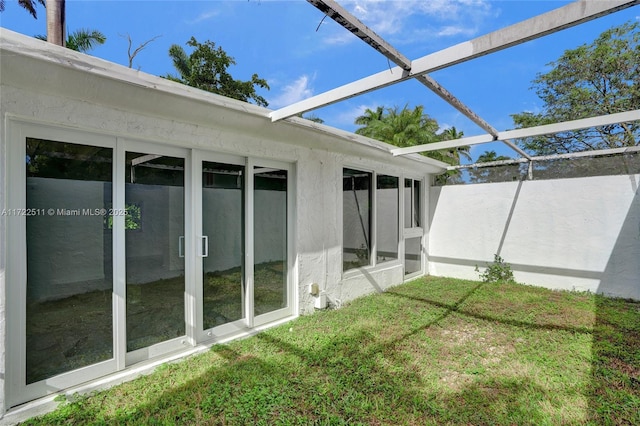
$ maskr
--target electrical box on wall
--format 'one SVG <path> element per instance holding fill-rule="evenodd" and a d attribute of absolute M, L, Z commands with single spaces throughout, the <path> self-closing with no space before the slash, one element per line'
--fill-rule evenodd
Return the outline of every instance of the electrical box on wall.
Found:
<path fill-rule="evenodd" d="M 327 306 L 327 300 L 325 291 L 320 292 L 320 288 L 318 283 L 309 284 L 309 292 L 314 298 L 314 307 L 317 309 L 325 309 Z"/>
<path fill-rule="evenodd" d="M 326 294 L 325 292 L 321 292 L 316 298 L 315 296 L 314 305 L 315 309 L 325 309 L 327 306 L 327 299 Z"/>

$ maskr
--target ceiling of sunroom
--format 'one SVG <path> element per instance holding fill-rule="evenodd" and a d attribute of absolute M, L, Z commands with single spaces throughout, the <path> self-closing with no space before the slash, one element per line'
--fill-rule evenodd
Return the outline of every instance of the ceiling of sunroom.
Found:
<path fill-rule="evenodd" d="M 323 19 L 331 19 L 372 48 L 372 53 L 386 57 L 389 67 L 381 71 L 273 111 L 270 116 L 275 121 L 324 107 L 371 92 L 402 84 L 413 84 L 438 97 L 477 126 L 477 135 L 449 141 L 392 150 L 393 155 L 402 155 L 460 146 L 482 144 L 499 141 L 507 146 L 525 161 L 530 160 L 530 156 L 516 145 L 513 139 L 622 122 L 640 120 L 640 110 L 637 110 L 532 128 L 507 131 L 498 128 L 483 117 L 486 109 L 510 94 L 502 92 L 498 81 L 491 95 L 486 97 L 485 104 L 478 108 L 472 108 L 445 87 L 436 77 L 455 67 L 459 67 L 473 61 L 492 61 L 497 71 L 501 65 L 500 61 L 503 54 L 518 54 L 518 46 L 543 37 L 557 37 L 563 31 L 640 4 L 640 0 L 578 0 L 558 6 L 556 2 L 548 2 L 556 8 L 486 34 L 435 52 L 414 58 L 409 58 L 337 2 L 333 0 L 306 0 L 324 15 Z M 466 74 L 463 78 L 473 80 L 474 76 Z M 468 2 L 469 7 L 474 7 L 474 2 Z M 342 64 L 347 68 L 354 64 Z M 523 56 L 521 61 L 526 62 L 527 58 Z M 578 47 L 569 45 L 566 49 Z M 587 43 L 593 40 L 583 40 Z"/>

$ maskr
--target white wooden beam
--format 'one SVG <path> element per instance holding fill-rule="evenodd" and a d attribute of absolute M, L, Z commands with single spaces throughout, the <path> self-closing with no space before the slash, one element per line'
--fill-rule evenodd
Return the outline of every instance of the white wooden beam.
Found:
<path fill-rule="evenodd" d="M 613 155 L 629 153 L 635 153 L 640 151 L 640 146 L 629 146 L 631 147 L 626 147 L 598 150 L 591 150 L 578 152 L 531 157 L 531 161 L 542 161 L 562 159 L 567 159 L 589 157 L 598 157 L 608 155 Z M 528 162 L 529 161 L 523 158 L 511 159 L 460 165 L 448 166 L 446 170 L 454 170 L 472 168 L 481 168 L 523 163 Z"/>
<path fill-rule="evenodd" d="M 412 61 L 410 72 L 399 66 L 367 77 L 271 112 L 270 116 L 272 121 L 276 121 L 378 89 L 430 72 L 438 70 L 523 43 L 635 5 L 640 4 L 640 0 L 579 0 L 565 6 L 477 38 L 434 53 Z"/>
<path fill-rule="evenodd" d="M 640 120 L 640 109 L 618 113 L 605 115 L 570 121 L 532 127 L 512 130 L 500 132 L 498 138 L 500 140 L 511 138 L 515 139 L 560 133 L 567 131 L 577 130 L 614 124 L 633 121 Z"/>
<path fill-rule="evenodd" d="M 391 149 L 390 151 L 393 156 L 405 155 L 408 154 L 433 151 L 445 149 L 456 148 L 461 146 L 474 145 L 496 141 L 496 138 L 489 134 L 480 135 L 450 140 L 419 145 L 408 147 Z"/>
<path fill-rule="evenodd" d="M 391 153 L 395 156 L 421 152 L 425 152 L 443 149 L 448 149 L 462 146 L 479 144 L 498 140 L 502 141 L 510 139 L 519 139 L 582 129 L 596 127 L 640 120 L 640 109 L 630 111 L 575 120 L 545 125 L 499 132 L 497 138 L 490 134 L 464 138 L 449 141 L 418 145 L 411 147 L 392 149 Z"/>
<path fill-rule="evenodd" d="M 332 0 L 306 0 L 310 3 L 360 38 L 366 43 L 381 53 L 390 60 L 405 70 L 411 70 L 411 62 L 391 45 L 376 34 L 357 18 L 344 9 L 336 2 Z M 428 74 L 424 74 L 416 77 L 416 79 L 484 130 L 495 137 L 498 135 L 498 131 L 440 84 Z M 510 141 L 504 141 L 508 146 L 525 158 L 530 159 L 529 155 L 515 144 Z"/>
<path fill-rule="evenodd" d="M 431 77 L 427 74 L 424 74 L 415 78 L 448 103 L 480 127 L 491 135 L 496 138 L 498 137 L 498 131 L 491 125 L 478 115 L 465 104 L 447 90 Z M 515 144 L 509 140 L 505 140 L 504 143 L 523 157 L 530 159 L 529 155 Z"/>
<path fill-rule="evenodd" d="M 311 4 L 362 40 L 399 66 L 408 71 L 411 67 L 411 61 L 364 24 L 352 15 L 334 0 L 306 0 Z"/>

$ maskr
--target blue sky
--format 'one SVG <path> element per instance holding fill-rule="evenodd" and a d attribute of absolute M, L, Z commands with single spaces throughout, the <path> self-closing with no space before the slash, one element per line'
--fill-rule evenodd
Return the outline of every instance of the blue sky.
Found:
<path fill-rule="evenodd" d="M 130 35 L 134 47 L 155 36 L 160 36 L 136 57 L 133 67 L 154 75 L 164 75 L 175 72 L 167 52 L 172 43 L 183 45 L 192 35 L 199 41 L 211 40 L 236 59 L 237 65 L 229 69 L 235 78 L 248 79 L 254 72 L 269 82 L 271 90 L 261 93 L 274 109 L 387 69 L 387 59 L 336 24 L 304 0 L 124 1 L 67 0 L 67 24 L 69 31 L 81 28 L 99 29 L 108 37 L 106 43 L 92 51 L 92 55 L 124 65 L 128 63 L 126 34 Z M 514 127 L 509 114 L 526 111 L 540 111 L 543 105 L 530 87 L 536 74 L 549 70 L 548 63 L 557 59 L 564 51 L 592 41 L 603 31 L 613 26 L 640 19 L 640 7 L 636 7 L 491 55 L 433 73 L 434 78 L 500 131 Z M 342 1 L 341 4 L 411 60 L 565 5 L 569 1 L 412 0 L 379 1 L 375 0 Z M 329 125 L 350 131 L 356 130 L 353 120 L 367 108 L 424 105 L 426 113 L 438 121 L 442 129 L 453 126 L 470 136 L 486 133 L 419 83 L 408 81 L 312 111 Z M 38 20 L 34 19 L 13 0 L 7 0 L 5 10 L 0 15 L 0 26 L 28 35 L 46 34 L 45 9 L 38 5 Z M 474 158 L 489 148 L 503 155 L 516 156 L 501 144 L 487 144 L 471 148 Z"/>

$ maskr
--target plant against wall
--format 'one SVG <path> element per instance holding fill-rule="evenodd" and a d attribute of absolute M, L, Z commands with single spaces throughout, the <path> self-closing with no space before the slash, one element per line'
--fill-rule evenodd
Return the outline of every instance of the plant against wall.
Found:
<path fill-rule="evenodd" d="M 484 272 L 480 273 L 479 267 L 476 264 L 475 271 L 479 273 L 479 278 L 486 283 L 495 283 L 502 282 L 515 283 L 514 276 L 510 264 L 506 263 L 502 257 L 497 254 L 494 254 L 494 263 L 486 263 L 486 268 Z"/>

